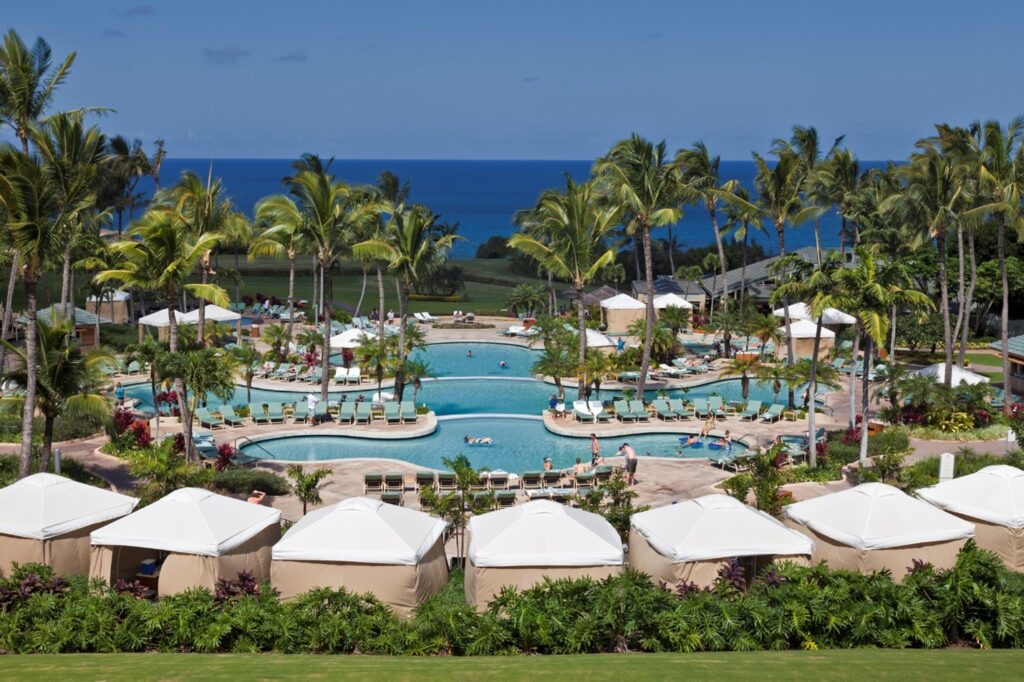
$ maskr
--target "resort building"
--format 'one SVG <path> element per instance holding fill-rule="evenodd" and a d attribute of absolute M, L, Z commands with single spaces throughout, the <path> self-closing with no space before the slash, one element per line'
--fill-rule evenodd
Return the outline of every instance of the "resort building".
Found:
<path fill-rule="evenodd" d="M 80 308 L 74 308 L 74 322 L 73 339 L 83 352 L 87 352 L 99 346 L 101 341 L 99 331 L 99 325 L 110 324 L 110 320 Z M 57 304 L 37 311 L 37 319 L 46 324 L 53 325 L 56 320 L 65 318 L 64 308 Z M 18 321 L 22 327 L 29 321 L 26 317 L 19 317 Z"/>
<path fill-rule="evenodd" d="M 1008 338 L 1008 352 L 1010 364 L 1010 384 L 1007 388 L 1012 394 L 1019 395 L 1024 395 L 1024 335 L 1019 336 Z M 1002 352 L 1002 344 L 1000 340 L 990 344 L 990 347 L 998 351 Z"/>
<path fill-rule="evenodd" d="M 762 260 L 747 264 L 745 268 L 739 267 L 728 270 L 724 279 L 719 272 L 704 278 L 701 284 L 708 292 L 712 300 L 716 300 L 725 295 L 737 297 L 745 285 L 747 299 L 756 304 L 768 304 L 778 276 L 773 270 L 772 265 L 779 260 L 779 256 L 773 256 Z M 817 261 L 817 254 L 814 246 L 808 246 L 790 251 L 813 263 Z M 853 251 L 846 251 L 843 255 L 845 261 L 849 266 L 856 262 Z M 835 251 L 823 249 L 822 256 Z"/>
<path fill-rule="evenodd" d="M 662 275 L 656 277 L 653 283 L 654 298 L 668 294 L 673 294 L 689 302 L 696 310 L 702 310 L 706 307 L 707 299 L 709 293 L 702 283 L 688 280 L 677 279 L 670 276 Z M 633 295 L 642 302 L 646 303 L 647 289 L 646 280 L 637 280 L 632 282 Z"/>

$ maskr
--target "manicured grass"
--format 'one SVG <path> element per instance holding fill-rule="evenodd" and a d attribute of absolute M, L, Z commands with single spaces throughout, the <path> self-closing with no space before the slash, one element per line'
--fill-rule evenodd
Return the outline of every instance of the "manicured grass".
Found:
<path fill-rule="evenodd" d="M 570 676 L 580 679 L 693 679 L 739 680 L 766 679 L 805 680 L 926 679 L 935 680 L 994 679 L 1014 679 L 1024 665 L 1024 651 L 984 651 L 961 649 L 932 651 L 866 650 L 810 652 L 766 652 L 698 654 L 636 654 L 575 656 L 460 658 L 397 658 L 354 656 L 148 654 L 130 655 L 60 655 L 8 656 L 0 659 L 4 678 L 23 680 L 64 678 L 146 680 L 305 678 L 310 679 L 364 679 L 370 677 L 397 680 L 500 679 L 564 679 Z"/>

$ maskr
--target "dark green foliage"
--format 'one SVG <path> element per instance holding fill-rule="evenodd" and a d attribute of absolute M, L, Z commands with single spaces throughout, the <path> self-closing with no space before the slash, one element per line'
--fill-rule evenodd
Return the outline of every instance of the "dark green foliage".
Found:
<path fill-rule="evenodd" d="M 108 484 L 102 479 L 87 471 L 78 461 L 68 457 L 62 457 L 61 474 L 73 480 L 90 485 L 106 488 Z M 18 478 L 18 457 L 14 455 L 0 455 L 0 487 L 14 483 Z M 30 474 L 39 472 L 38 446 L 30 468 Z M 52 474 L 54 464 L 51 459 L 50 470 Z"/>
<path fill-rule="evenodd" d="M 283 604 L 269 587 L 243 589 L 242 579 L 215 595 L 201 589 L 156 601 L 138 598 L 126 584 L 121 591 L 77 577 L 61 582 L 46 567 L 24 566 L 0 584 L 0 652 L 21 653 L 161 651 L 202 652 L 342 653 L 428 655 L 560 654 L 636 651 L 724 651 L 871 647 L 928 648 L 951 646 L 1019 647 L 1024 645 L 1024 577 L 1005 570 L 993 554 L 978 550 L 971 541 L 952 570 L 942 572 L 919 562 L 901 583 L 894 583 L 886 572 L 869 575 L 782 563 L 767 567 L 748 586 L 736 567 L 724 562 L 720 580 L 711 590 L 658 588 L 642 575 L 631 571 L 602 581 L 583 579 L 550 581 L 521 592 L 506 590 L 480 615 L 462 599 L 462 572 L 454 572 L 446 589 L 418 608 L 410 619 L 401 620 L 370 596 L 319 588 Z"/>
<path fill-rule="evenodd" d="M 978 453 L 969 448 L 961 448 L 956 454 L 954 469 L 954 477 L 959 478 L 976 472 L 985 467 L 998 464 L 1005 464 L 1024 469 L 1024 451 L 1015 450 L 1004 456 Z M 937 456 L 914 463 L 900 472 L 898 485 L 907 492 L 938 483 L 940 460 Z"/>
<path fill-rule="evenodd" d="M 499 235 L 495 235 L 490 237 L 482 244 L 478 247 L 475 257 L 478 259 L 495 259 L 508 257 L 511 251 L 508 245 L 508 238 Z"/>
<path fill-rule="evenodd" d="M 282 477 L 270 471 L 255 469 L 231 468 L 213 474 L 212 484 L 215 489 L 222 492 L 236 494 L 246 494 L 254 490 L 260 490 L 270 495 L 284 495 L 290 492 L 289 482 Z"/>
<path fill-rule="evenodd" d="M 58 415 L 54 423 L 54 433 L 53 438 L 55 443 L 89 437 L 103 431 L 103 424 L 91 419 L 81 418 L 70 418 Z M 0 442 L 20 442 L 22 424 L 20 415 L 6 415 L 0 417 Z M 34 440 L 41 443 L 44 423 L 43 419 L 37 417 L 34 421 Z"/>

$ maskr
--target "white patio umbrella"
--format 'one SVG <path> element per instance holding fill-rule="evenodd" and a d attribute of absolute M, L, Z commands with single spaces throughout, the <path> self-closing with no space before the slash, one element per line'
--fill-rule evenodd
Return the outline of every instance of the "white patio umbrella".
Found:
<path fill-rule="evenodd" d="M 663 309 L 671 306 L 688 309 L 693 309 L 693 304 L 674 293 L 669 293 L 657 296 L 653 299 L 654 309 Z"/>
<path fill-rule="evenodd" d="M 138 323 L 142 325 L 159 328 L 169 327 L 170 323 L 169 309 L 166 308 L 139 318 Z M 176 310 L 175 313 L 175 318 L 178 324 L 188 324 L 195 323 L 187 321 L 186 315 Z"/>
<path fill-rule="evenodd" d="M 377 335 L 372 332 L 359 329 L 351 329 L 333 336 L 329 338 L 329 347 L 332 349 L 349 349 L 356 348 L 362 344 L 366 340 L 376 339 Z"/>
<path fill-rule="evenodd" d="M 952 369 L 952 386 L 957 386 L 963 383 L 970 385 L 989 382 L 989 378 L 958 366 L 954 365 Z M 935 382 L 943 382 L 945 375 L 945 363 L 936 363 L 917 371 L 916 374 L 932 377 Z"/>
<path fill-rule="evenodd" d="M 835 308 L 825 308 L 822 317 L 822 323 L 825 325 L 849 325 L 856 323 L 856 318 L 846 313 Z M 816 321 L 812 315 L 808 306 L 802 302 L 798 302 L 788 306 L 790 318 L 797 320 L 807 320 Z M 785 316 L 785 308 L 780 308 L 773 311 L 773 315 L 781 318 Z"/>

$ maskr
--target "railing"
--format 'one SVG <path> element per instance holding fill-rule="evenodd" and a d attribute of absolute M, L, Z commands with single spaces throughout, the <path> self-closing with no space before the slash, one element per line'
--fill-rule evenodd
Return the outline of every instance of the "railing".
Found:
<path fill-rule="evenodd" d="M 249 445 L 254 446 L 267 455 L 266 459 L 276 460 L 276 457 L 272 453 L 262 446 L 261 446 L 259 441 L 254 441 L 250 436 L 241 436 L 234 439 L 233 446 L 236 452 L 241 456 L 241 449 L 239 445 L 243 441 L 247 441 Z M 258 458 L 250 458 L 251 459 L 255 460 Z M 246 460 L 243 456 L 243 462 Z"/>

